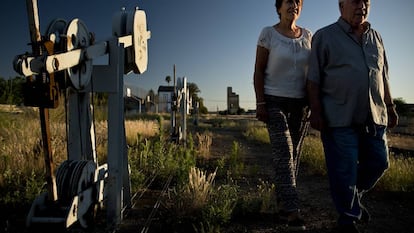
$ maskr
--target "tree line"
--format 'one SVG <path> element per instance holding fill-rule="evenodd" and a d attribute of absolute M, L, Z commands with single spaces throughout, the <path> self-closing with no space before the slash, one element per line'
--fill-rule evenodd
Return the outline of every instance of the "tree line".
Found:
<path fill-rule="evenodd" d="M 21 105 L 23 104 L 23 85 L 25 82 L 25 78 L 23 77 L 16 76 L 15 78 L 9 79 L 5 79 L 1 77 L 0 78 L 0 104 Z"/>
<path fill-rule="evenodd" d="M 0 76 L 0 104 L 23 105 L 24 101 L 23 96 L 23 86 L 25 82 L 25 78 L 23 77 L 17 76 L 10 79 L 6 79 Z M 199 112 L 203 114 L 208 112 L 207 108 L 204 106 L 204 102 L 203 98 L 202 98 L 197 95 L 201 92 L 197 85 L 197 84 L 189 82 L 188 86 L 190 94 L 194 103 L 199 102 Z M 394 101 L 398 114 L 402 116 L 408 116 L 412 115 L 412 114 L 406 102 L 403 98 L 395 98 Z M 166 79 L 167 83 L 169 81 L 167 77 Z"/>
<path fill-rule="evenodd" d="M 17 76 L 13 78 L 7 79 L 0 77 L 0 104 L 18 105 L 19 106 L 23 105 L 24 101 L 23 96 L 23 86 L 26 80 L 24 77 Z M 193 103 L 199 103 L 199 113 L 207 113 L 208 111 L 206 107 L 204 106 L 204 102 L 203 98 L 202 98 L 197 95 L 201 92 L 196 83 L 188 83 L 189 93 L 192 98 Z M 105 104 L 105 101 L 98 101 L 97 104 Z M 105 99 L 105 97 L 99 96 L 98 99 Z M 155 96 L 155 93 L 151 94 Z"/>

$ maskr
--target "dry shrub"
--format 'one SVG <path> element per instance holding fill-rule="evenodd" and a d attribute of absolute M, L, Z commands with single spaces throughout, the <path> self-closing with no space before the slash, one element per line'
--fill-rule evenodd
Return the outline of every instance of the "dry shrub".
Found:
<path fill-rule="evenodd" d="M 268 144 L 270 143 L 270 140 L 268 132 L 266 125 L 262 122 L 258 121 L 246 121 L 248 122 L 244 122 L 241 128 L 242 133 L 245 138 L 250 141 L 259 143 Z"/>
<path fill-rule="evenodd" d="M 208 202 L 214 189 L 214 185 L 213 185 L 216 174 L 216 171 L 208 175 L 203 171 L 195 167 L 191 167 L 188 176 L 188 181 L 178 192 L 176 191 L 173 195 L 175 196 L 175 200 L 171 207 L 172 212 L 174 212 L 177 217 L 182 218 L 199 215 L 202 209 Z"/>
<path fill-rule="evenodd" d="M 44 159 L 40 125 L 37 113 L 29 114 L 16 114 L 4 113 L 0 117 L 1 118 L 0 131 L 0 189 L 2 185 L 3 175 L 7 171 L 12 171 L 17 172 L 23 176 L 30 176 L 34 171 L 38 174 L 42 174 L 44 170 Z M 52 158 L 56 168 L 62 162 L 67 159 L 67 148 L 66 125 L 62 120 L 55 117 L 56 113 L 51 110 L 50 129 L 50 134 L 52 154 Z M 144 137 L 155 136 L 158 132 L 158 126 L 156 121 L 146 121 L 140 120 L 138 121 L 126 121 L 125 125 L 127 137 L 127 141 L 136 142 L 138 134 Z M 95 140 L 99 161 L 106 157 L 107 153 L 107 138 L 108 127 L 106 121 L 94 122 L 95 136 Z"/>
<path fill-rule="evenodd" d="M 323 146 L 321 141 L 320 138 L 313 136 L 307 136 L 304 140 L 302 150 L 301 159 L 300 157 L 301 163 L 308 165 L 308 169 L 312 174 L 325 175 L 327 174 L 324 155 Z"/>
<path fill-rule="evenodd" d="M 17 120 L 7 127 L 1 127 L 0 141 L 2 141 L 1 154 L 0 159 L 1 157 L 2 162 L 0 166 L 0 171 L 4 171 L 8 169 L 18 170 L 24 173 L 30 174 L 33 171 L 42 170 L 44 166 L 43 163 L 43 148 L 41 140 L 40 124 L 37 119 L 26 119 L 22 120 L 16 119 Z M 62 138 L 60 132 L 62 132 L 64 136 L 65 128 L 62 124 L 56 123 L 50 125 L 51 135 L 52 151 L 54 162 L 62 161 L 62 159 L 66 157 L 66 143 Z"/>
<path fill-rule="evenodd" d="M 196 133 L 196 142 L 197 150 L 200 156 L 204 158 L 208 158 L 210 154 L 210 150 L 212 143 L 212 133 L 210 132 L 203 132 L 202 134 L 198 133 Z"/>
<path fill-rule="evenodd" d="M 391 154 L 389 162 L 390 162 L 389 169 L 385 172 L 383 176 L 379 181 L 376 188 L 389 191 L 400 192 L 410 192 L 414 191 L 414 158 L 407 157 L 401 156 L 403 157 L 396 156 L 393 154 Z"/>
<path fill-rule="evenodd" d="M 125 126 L 126 132 L 127 144 L 131 145 L 135 145 L 137 143 L 137 139 L 140 137 L 147 138 L 157 135 L 159 132 L 159 128 L 158 123 L 154 120 L 129 120 L 125 121 Z"/>
<path fill-rule="evenodd" d="M 216 175 L 216 171 L 208 175 L 203 171 L 195 167 L 191 167 L 189 174 L 189 181 L 184 191 L 184 195 L 187 197 L 190 204 L 192 208 L 190 209 L 198 209 L 205 205 L 208 201 L 211 193 L 213 190 L 213 183 Z"/>

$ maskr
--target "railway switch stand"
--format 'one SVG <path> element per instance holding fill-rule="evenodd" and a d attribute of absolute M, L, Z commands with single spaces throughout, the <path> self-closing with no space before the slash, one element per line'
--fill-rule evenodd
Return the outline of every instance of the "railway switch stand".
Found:
<path fill-rule="evenodd" d="M 39 224 L 57 224 L 67 228 L 78 222 L 85 229 L 93 224 L 93 215 L 96 206 L 105 206 L 108 226 L 114 227 L 121 222 L 124 210 L 131 205 L 130 182 L 124 124 L 123 79 L 124 74 L 131 73 L 141 74 L 147 70 L 148 41 L 151 32 L 147 31 L 146 12 L 137 8 L 130 11 L 124 9 L 114 14 L 112 24 L 113 34 L 106 40 L 98 42 L 81 19 L 73 19 L 69 21 L 57 19 L 50 22 L 44 35 L 40 34 L 40 29 L 37 0 L 26 0 L 32 52 L 16 56 L 13 64 L 15 71 L 26 77 L 24 92 L 25 105 L 39 107 L 46 175 L 48 191 L 38 196 L 33 202 L 26 221 L 28 227 Z M 51 147 L 49 123 L 49 109 L 56 108 L 59 102 L 59 92 L 66 92 L 67 118 L 67 158 L 55 171 Z M 94 120 L 91 98 L 92 93 L 108 93 L 108 140 L 107 163 L 99 163 L 96 150 Z M 93 65 L 93 59 L 107 55 L 109 61 L 107 65 Z"/>

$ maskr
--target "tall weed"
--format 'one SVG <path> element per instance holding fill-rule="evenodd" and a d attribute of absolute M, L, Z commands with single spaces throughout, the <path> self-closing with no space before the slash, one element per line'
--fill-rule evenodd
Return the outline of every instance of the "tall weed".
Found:
<path fill-rule="evenodd" d="M 414 191 L 414 158 L 408 158 L 397 156 L 391 153 L 389 168 L 384 174 L 379 181 L 376 187 L 379 189 L 390 191 L 397 191 L 410 192 Z"/>
<path fill-rule="evenodd" d="M 252 141 L 259 143 L 265 144 L 269 144 L 270 142 L 270 140 L 267 128 L 265 127 L 249 127 L 243 132 L 243 136 L 249 140 Z"/>
<path fill-rule="evenodd" d="M 326 169 L 324 153 L 322 143 L 320 139 L 314 136 L 307 136 L 304 140 L 304 142 L 302 148 L 302 152 L 300 160 L 300 163 L 306 165 L 310 173 L 320 175 L 326 175 L 327 173 Z"/>

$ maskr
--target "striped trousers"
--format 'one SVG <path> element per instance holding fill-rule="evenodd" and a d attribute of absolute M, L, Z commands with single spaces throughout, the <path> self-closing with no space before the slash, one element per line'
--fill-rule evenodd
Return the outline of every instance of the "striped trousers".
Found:
<path fill-rule="evenodd" d="M 266 95 L 266 108 L 269 116 L 267 124 L 272 151 L 275 175 L 274 180 L 276 187 L 276 193 L 277 199 L 283 210 L 289 212 L 299 210 L 299 200 L 296 188 L 296 171 L 299 160 L 300 144 L 302 135 L 307 132 L 302 132 L 307 118 L 306 103 L 305 99 L 297 99 L 272 96 Z"/>

